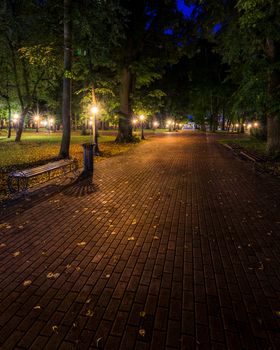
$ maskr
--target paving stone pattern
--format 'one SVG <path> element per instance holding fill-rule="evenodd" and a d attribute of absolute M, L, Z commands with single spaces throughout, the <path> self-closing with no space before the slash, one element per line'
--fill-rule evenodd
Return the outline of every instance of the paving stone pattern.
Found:
<path fill-rule="evenodd" d="M 279 323 L 280 319 L 279 247 L 280 225 L 280 180 L 268 176 L 255 173 L 248 164 L 233 157 L 230 152 L 215 142 L 215 137 L 187 132 L 183 134 L 172 133 L 152 138 L 125 154 L 97 163 L 94 176 L 94 187 L 87 180 L 35 203 L 31 200 L 24 208 L 17 203 L 1 217 L 0 236 L 0 311 L 0 349 L 64 349 L 142 349 L 280 349 Z"/>

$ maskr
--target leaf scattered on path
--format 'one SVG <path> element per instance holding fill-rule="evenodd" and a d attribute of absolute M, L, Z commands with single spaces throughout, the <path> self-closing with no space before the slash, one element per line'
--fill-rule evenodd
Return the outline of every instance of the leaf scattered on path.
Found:
<path fill-rule="evenodd" d="M 93 310 L 89 309 L 88 309 L 86 313 L 86 316 L 91 317 L 95 314 L 94 313 Z"/>
<path fill-rule="evenodd" d="M 145 311 L 141 311 L 140 313 L 140 317 L 145 317 L 146 314 Z"/>
<path fill-rule="evenodd" d="M 57 279 L 60 275 L 60 273 L 56 273 L 50 272 L 47 274 L 47 278 L 50 279 Z"/>
<path fill-rule="evenodd" d="M 23 286 L 27 286 L 31 285 L 32 281 L 30 280 L 26 280 L 23 282 Z"/>
<path fill-rule="evenodd" d="M 0 224 L 0 229 L 10 229 L 12 226 L 8 223 L 4 223 Z"/>
<path fill-rule="evenodd" d="M 139 335 L 142 337 L 144 337 L 146 333 L 145 329 L 140 329 L 139 331 Z"/>
<path fill-rule="evenodd" d="M 36 310 L 42 309 L 41 308 L 41 306 L 39 305 L 37 305 L 32 308 Z"/>
<path fill-rule="evenodd" d="M 133 219 L 132 224 L 133 225 L 135 225 L 137 223 L 136 219 Z"/>
<path fill-rule="evenodd" d="M 134 241 L 136 239 L 132 236 L 130 237 L 128 237 L 128 241 Z"/>
<path fill-rule="evenodd" d="M 86 242 L 84 241 L 77 243 L 77 246 L 85 246 L 86 244 Z"/>
<path fill-rule="evenodd" d="M 53 327 L 52 325 L 52 331 L 57 334 L 58 334 L 58 326 L 54 325 Z"/>
<path fill-rule="evenodd" d="M 159 240 L 159 237 L 157 236 L 153 236 L 154 241 L 155 240 Z"/>
<path fill-rule="evenodd" d="M 0 248 L 5 247 L 7 245 L 4 243 L 0 243 Z"/>
<path fill-rule="evenodd" d="M 18 256 L 22 253 L 20 251 L 17 251 L 12 254 L 15 258 L 16 257 Z"/>
<path fill-rule="evenodd" d="M 102 337 L 101 337 L 97 339 L 96 343 L 97 349 L 99 347 L 99 343 L 102 341 Z"/>

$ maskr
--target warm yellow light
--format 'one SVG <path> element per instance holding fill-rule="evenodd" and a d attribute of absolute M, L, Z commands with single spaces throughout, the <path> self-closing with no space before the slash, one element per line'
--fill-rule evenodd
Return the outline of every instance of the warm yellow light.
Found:
<path fill-rule="evenodd" d="M 133 119 L 132 122 L 134 124 L 138 123 L 137 122 L 137 119 Z"/>
<path fill-rule="evenodd" d="M 140 115 L 139 118 L 142 122 L 145 118 L 145 116 L 144 115 Z"/>
<path fill-rule="evenodd" d="M 248 124 L 247 127 L 249 130 L 252 126 L 252 124 Z"/>
<path fill-rule="evenodd" d="M 37 123 L 39 120 L 39 115 L 35 115 L 34 118 L 34 119 Z"/>
<path fill-rule="evenodd" d="M 89 125 L 92 125 L 93 123 L 93 121 L 91 119 L 89 122 Z"/>
<path fill-rule="evenodd" d="M 19 114 L 17 113 L 15 113 L 13 117 L 14 122 L 15 121 L 19 118 Z"/>
<path fill-rule="evenodd" d="M 235 126 L 238 128 L 239 126 L 238 122 Z"/>
<path fill-rule="evenodd" d="M 243 126 L 246 127 L 246 124 L 244 122 Z"/>
<path fill-rule="evenodd" d="M 153 124 L 155 128 L 156 127 L 159 125 L 157 121 L 156 120 Z"/>
<path fill-rule="evenodd" d="M 53 125 L 54 120 L 52 117 L 49 121 L 51 125 L 52 123 Z"/>
<path fill-rule="evenodd" d="M 254 124 L 254 127 L 258 127 L 258 123 L 256 121 Z"/>
<path fill-rule="evenodd" d="M 93 106 L 91 107 L 91 111 L 93 114 L 97 114 L 99 112 L 99 108 L 97 106 Z"/>

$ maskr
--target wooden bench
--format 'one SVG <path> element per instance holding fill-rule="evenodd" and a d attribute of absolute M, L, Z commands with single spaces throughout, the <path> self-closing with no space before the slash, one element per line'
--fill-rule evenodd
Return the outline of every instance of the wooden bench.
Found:
<path fill-rule="evenodd" d="M 77 159 L 63 159 L 56 161 L 42 165 L 33 168 L 22 170 L 17 170 L 9 174 L 7 180 L 10 193 L 20 192 L 24 191 L 26 193 L 28 192 L 28 188 L 33 186 L 30 185 L 30 180 L 45 174 L 47 175 L 47 179 L 42 182 L 46 182 L 57 176 L 52 176 L 50 175 L 56 171 L 58 171 L 61 176 L 61 172 L 64 176 L 70 172 L 74 172 L 75 175 L 77 175 L 78 163 Z"/>

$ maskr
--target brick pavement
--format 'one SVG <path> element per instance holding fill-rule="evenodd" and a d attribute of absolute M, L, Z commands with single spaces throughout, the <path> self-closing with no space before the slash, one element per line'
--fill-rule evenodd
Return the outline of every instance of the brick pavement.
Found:
<path fill-rule="evenodd" d="M 93 188 L 87 181 L 75 185 L 35 203 L 29 202 L 26 209 L 19 205 L 13 207 L 1 218 L 0 235 L 0 311 L 0 349 L 64 349 L 142 349 L 279 349 L 280 293 L 279 249 L 280 245 L 280 181 L 269 176 L 254 173 L 247 164 L 234 158 L 228 151 L 215 143 L 215 137 L 189 133 L 153 137 L 126 154 L 108 159 L 96 165 Z"/>

